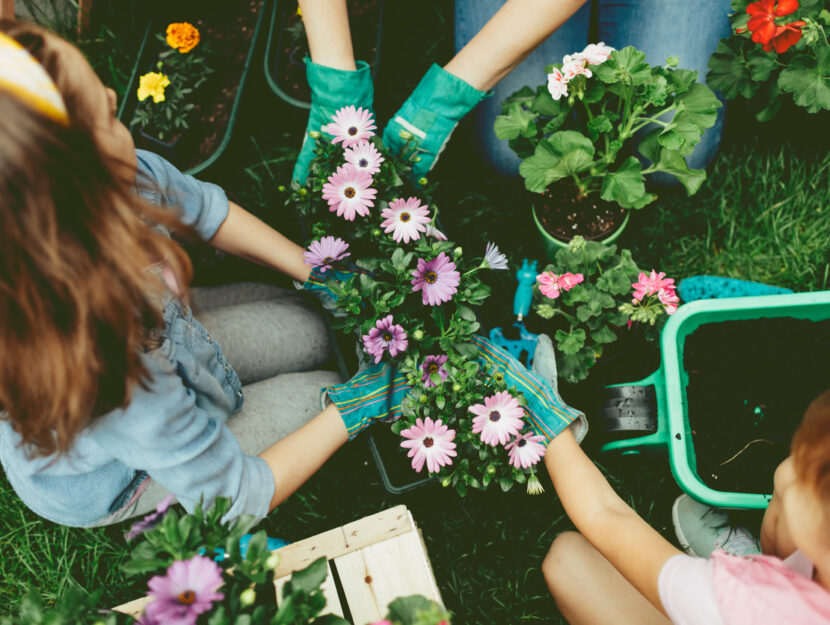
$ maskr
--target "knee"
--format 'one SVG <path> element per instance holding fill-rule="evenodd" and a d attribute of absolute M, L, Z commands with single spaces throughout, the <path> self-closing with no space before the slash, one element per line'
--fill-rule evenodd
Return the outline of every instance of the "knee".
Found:
<path fill-rule="evenodd" d="M 542 569 L 548 588 L 558 603 L 566 599 L 568 590 L 574 586 L 574 568 L 579 566 L 580 554 L 584 553 L 585 549 L 590 546 L 586 539 L 579 532 L 569 531 L 560 534 L 555 538 L 543 562 Z"/>

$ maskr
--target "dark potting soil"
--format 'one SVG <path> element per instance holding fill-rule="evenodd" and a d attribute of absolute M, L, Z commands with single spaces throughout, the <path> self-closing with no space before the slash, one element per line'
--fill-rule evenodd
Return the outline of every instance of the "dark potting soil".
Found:
<path fill-rule="evenodd" d="M 301 17 L 296 14 L 296 3 L 286 2 L 283 10 L 289 15 L 278 16 L 277 25 L 281 24 L 284 30 L 279 36 L 280 45 L 275 63 L 275 77 L 280 88 L 286 94 L 300 101 L 310 102 L 310 92 L 306 77 L 304 57 L 309 54 L 308 45 Z M 350 28 L 356 59 L 368 62 L 370 66 L 374 66 L 377 52 L 378 30 L 381 18 L 380 0 L 347 0 Z"/>
<path fill-rule="evenodd" d="M 622 222 L 625 216 L 625 210 L 613 203 L 607 202 L 596 196 L 580 198 L 575 188 L 568 184 L 555 184 L 545 191 L 541 200 L 536 204 L 536 214 L 545 229 L 553 236 L 561 240 L 569 241 L 578 234 L 588 240 L 603 238 L 610 235 Z"/>
<path fill-rule="evenodd" d="M 719 491 L 754 493 L 771 493 L 774 468 L 788 455 L 791 438 L 809 403 L 822 392 L 830 388 L 830 320 L 814 322 L 786 317 L 705 324 L 685 339 L 684 367 L 689 379 L 686 391 L 689 423 L 692 433 L 698 475 L 705 484 Z"/>
<path fill-rule="evenodd" d="M 200 30 L 200 44 L 210 48 L 209 63 L 215 72 L 193 95 L 192 102 L 197 106 L 188 127 L 168 156 L 179 169 L 186 170 L 201 164 L 217 150 L 225 135 L 256 25 L 256 21 L 263 4 L 263 0 L 247 0 L 246 2 L 208 3 L 195 4 L 182 11 L 173 9 L 161 26 L 165 29 L 168 22 L 187 21 L 192 23 Z M 144 138 L 137 136 L 136 145 L 154 151 L 158 150 L 157 146 L 145 142 Z"/>

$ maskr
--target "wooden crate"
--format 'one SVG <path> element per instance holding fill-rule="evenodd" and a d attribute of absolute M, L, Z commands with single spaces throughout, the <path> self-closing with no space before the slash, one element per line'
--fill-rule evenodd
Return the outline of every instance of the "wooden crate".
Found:
<path fill-rule="evenodd" d="M 388 604 L 397 597 L 418 594 L 443 604 L 421 534 L 407 508 L 401 505 L 278 549 L 281 560 L 276 572 L 277 597 L 281 597 L 281 589 L 293 572 L 304 568 L 323 555 L 329 560 L 329 574 L 322 588 L 327 600 L 326 612 L 347 617 L 346 608 L 354 625 L 362 625 L 382 619 L 386 614 Z M 146 597 L 118 606 L 115 610 L 134 615 L 139 614 L 147 602 Z"/>

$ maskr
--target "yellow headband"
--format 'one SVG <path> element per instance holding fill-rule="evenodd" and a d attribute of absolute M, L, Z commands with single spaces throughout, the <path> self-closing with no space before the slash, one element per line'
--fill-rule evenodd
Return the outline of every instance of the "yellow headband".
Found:
<path fill-rule="evenodd" d="M 68 124 L 68 116 L 64 103 L 56 86 L 45 70 L 31 54 L 16 41 L 0 32 L 0 88 L 10 92 L 31 107 L 64 124 Z"/>

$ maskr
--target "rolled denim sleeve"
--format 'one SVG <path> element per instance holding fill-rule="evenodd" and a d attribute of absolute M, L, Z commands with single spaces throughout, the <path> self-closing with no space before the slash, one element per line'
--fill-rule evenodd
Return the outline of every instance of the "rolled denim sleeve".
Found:
<path fill-rule="evenodd" d="M 96 443 L 126 465 L 138 470 L 144 470 L 155 480 L 174 494 L 190 513 L 203 495 L 206 504 L 221 496 L 230 497 L 233 502 L 226 519 L 248 514 L 262 520 L 268 513 L 275 488 L 273 474 L 264 459 L 243 453 L 236 438 L 222 421 L 197 405 L 195 393 L 186 386 L 169 360 L 156 353 L 142 356 L 153 376 L 143 386 L 135 385 L 130 403 L 126 408 L 112 411 L 95 421 L 90 429 Z"/>
<path fill-rule="evenodd" d="M 181 221 L 194 228 L 201 238 L 207 241 L 213 237 L 228 215 L 229 207 L 227 195 L 222 188 L 212 183 L 201 181 L 180 171 L 165 159 L 151 152 L 136 150 L 138 169 L 136 185 L 139 195 L 156 204 L 178 208 Z"/>

